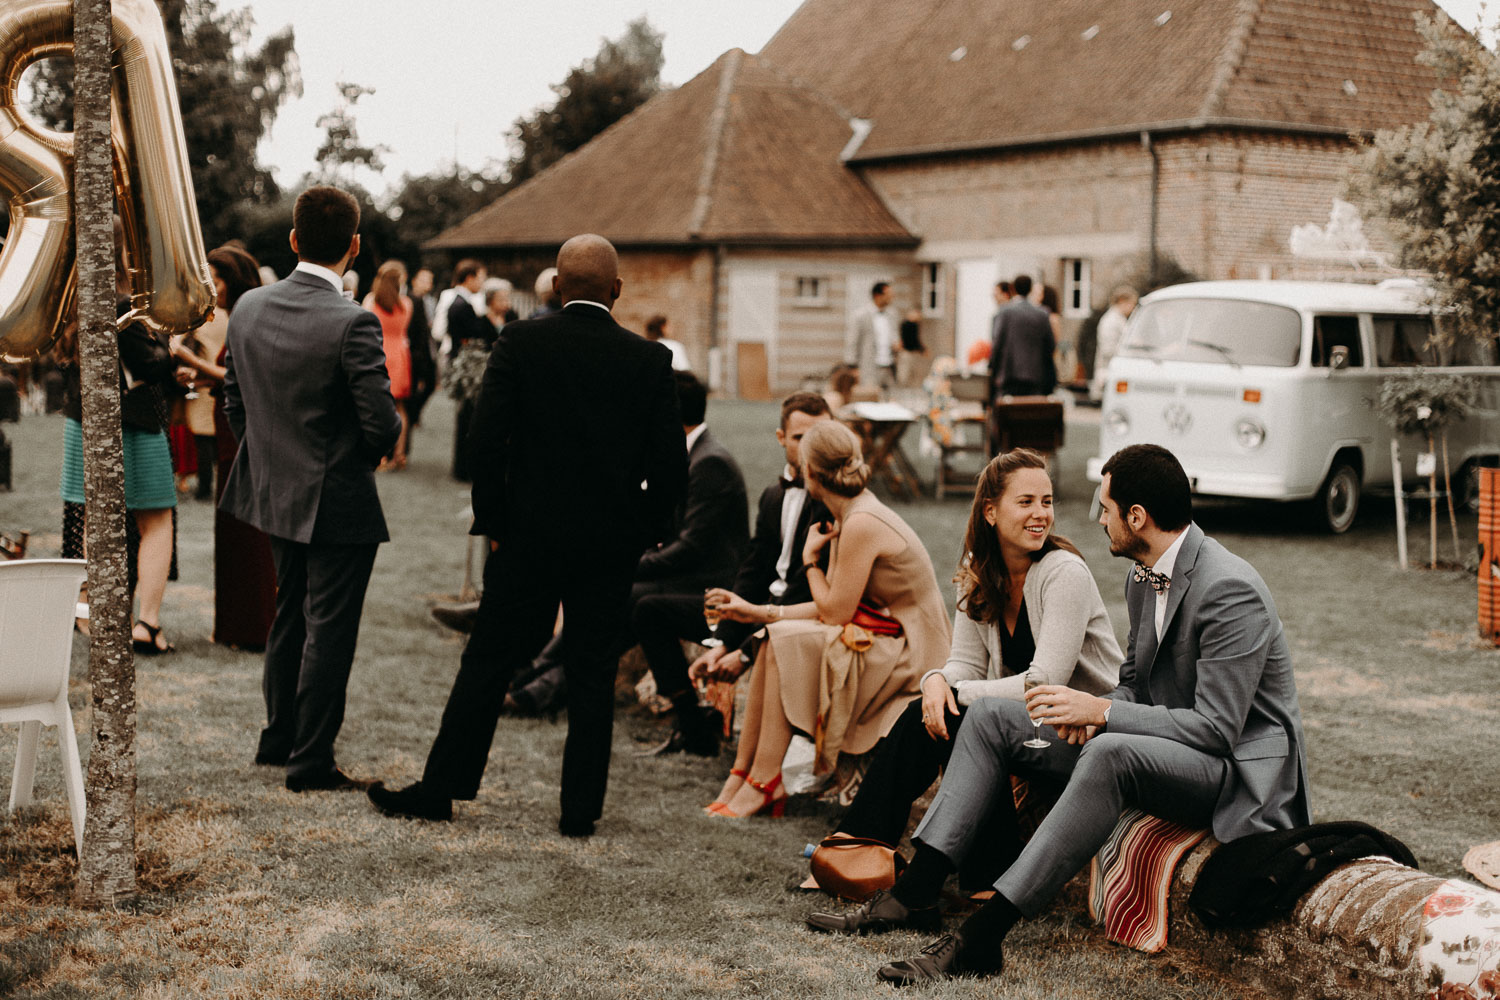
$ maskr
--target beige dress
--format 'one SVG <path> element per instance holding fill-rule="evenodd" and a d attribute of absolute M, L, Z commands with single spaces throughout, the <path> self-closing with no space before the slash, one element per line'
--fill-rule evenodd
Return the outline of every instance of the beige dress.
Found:
<path fill-rule="evenodd" d="M 946 663 L 952 630 L 930 558 L 919 538 L 900 517 L 867 491 L 855 498 L 843 517 L 846 522 L 854 516 L 874 516 L 900 535 L 906 546 L 894 555 L 876 558 L 863 594 L 864 601 L 900 622 L 904 633 L 900 637 L 873 636 L 869 649 L 853 657 L 841 638 L 843 627 L 814 620 L 788 620 L 771 623 L 767 632 L 779 666 L 782 707 L 793 728 L 818 737 L 819 746 L 855 754 L 867 752 L 889 730 L 913 696 L 918 696 L 921 675 Z M 847 693 L 831 726 L 819 727 L 820 713 L 828 711 L 830 676 L 837 674 L 835 685 Z M 839 538 L 833 539 L 830 574 L 837 577 Z"/>

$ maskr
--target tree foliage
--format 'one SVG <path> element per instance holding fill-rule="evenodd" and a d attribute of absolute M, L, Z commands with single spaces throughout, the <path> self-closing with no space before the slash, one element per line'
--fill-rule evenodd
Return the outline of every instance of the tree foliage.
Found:
<path fill-rule="evenodd" d="M 375 93 L 375 89 L 343 81 L 336 84 L 341 97 L 334 110 L 318 118 L 316 126 L 325 130 L 325 138 L 314 155 L 325 181 L 334 184 L 349 181 L 345 168 L 363 168 L 377 172 L 384 170 L 383 156 L 391 150 L 387 145 L 364 145 L 360 140 L 353 109 L 361 98 Z"/>
<path fill-rule="evenodd" d="M 516 122 L 512 133 L 515 147 L 509 170 L 511 184 L 519 184 L 581 146 L 655 95 L 660 88 L 663 34 L 653 29 L 645 17 L 632 21 L 619 39 L 604 41 L 596 55 L 570 70 L 563 82 L 551 86 L 558 99 L 554 104 Z"/>
<path fill-rule="evenodd" d="M 1373 216 L 1381 217 L 1399 248 L 1402 265 L 1430 273 L 1440 304 L 1451 312 L 1457 332 L 1483 339 L 1493 338 L 1500 329 L 1500 148 L 1500 67 L 1494 54 L 1446 18 L 1417 15 L 1418 28 L 1427 42 L 1417 61 L 1436 70 L 1444 85 L 1431 96 L 1432 111 L 1427 122 L 1379 132 L 1363 148 L 1350 188 Z"/>

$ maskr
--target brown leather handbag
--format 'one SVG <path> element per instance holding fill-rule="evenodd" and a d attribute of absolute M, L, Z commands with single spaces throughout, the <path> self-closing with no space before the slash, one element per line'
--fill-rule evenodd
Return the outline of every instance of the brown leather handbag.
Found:
<path fill-rule="evenodd" d="M 862 902 L 878 891 L 891 888 L 899 871 L 905 867 L 907 861 L 890 846 L 872 838 L 840 836 L 825 838 L 814 851 L 810 860 L 811 873 L 819 888 L 835 896 Z"/>

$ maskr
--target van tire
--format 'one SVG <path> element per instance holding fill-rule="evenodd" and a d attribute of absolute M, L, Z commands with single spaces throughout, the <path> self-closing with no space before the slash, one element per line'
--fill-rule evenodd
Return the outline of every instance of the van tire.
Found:
<path fill-rule="evenodd" d="M 1361 480 L 1358 468 L 1342 459 L 1336 461 L 1320 489 L 1315 501 L 1318 524 L 1332 534 L 1344 534 L 1352 525 L 1356 517 L 1361 496 Z"/>

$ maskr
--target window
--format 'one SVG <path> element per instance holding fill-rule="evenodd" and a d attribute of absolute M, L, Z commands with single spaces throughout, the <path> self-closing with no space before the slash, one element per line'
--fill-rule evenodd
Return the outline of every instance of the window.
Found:
<path fill-rule="evenodd" d="M 1315 367 L 1329 367 L 1333 349 L 1341 346 L 1347 348 L 1349 367 L 1359 367 L 1364 364 L 1357 316 L 1317 316 L 1314 320 L 1314 329 L 1310 363 Z"/>
<path fill-rule="evenodd" d="M 795 280 L 795 286 L 794 305 L 805 307 L 822 307 L 827 305 L 827 298 L 828 278 L 821 276 L 798 276 Z"/>
<path fill-rule="evenodd" d="M 1087 318 L 1091 313 L 1091 274 L 1090 263 L 1087 259 L 1073 258 L 1064 258 L 1063 263 L 1063 282 L 1061 308 L 1061 313 L 1064 318 Z"/>
<path fill-rule="evenodd" d="M 926 317 L 934 317 L 943 315 L 943 292 L 941 264 L 936 262 L 922 263 L 922 314 Z"/>
<path fill-rule="evenodd" d="M 1283 306 L 1239 300 L 1198 299 L 1167 299 L 1140 306 L 1132 318 L 1118 355 L 1165 361 L 1182 361 L 1211 364 L 1295 367 L 1299 360 L 1302 335 L 1300 314 Z"/>
<path fill-rule="evenodd" d="M 1432 341 L 1433 325 L 1430 316 L 1375 316 L 1372 320 L 1377 362 L 1380 367 L 1434 366 L 1441 363 L 1436 346 Z"/>

